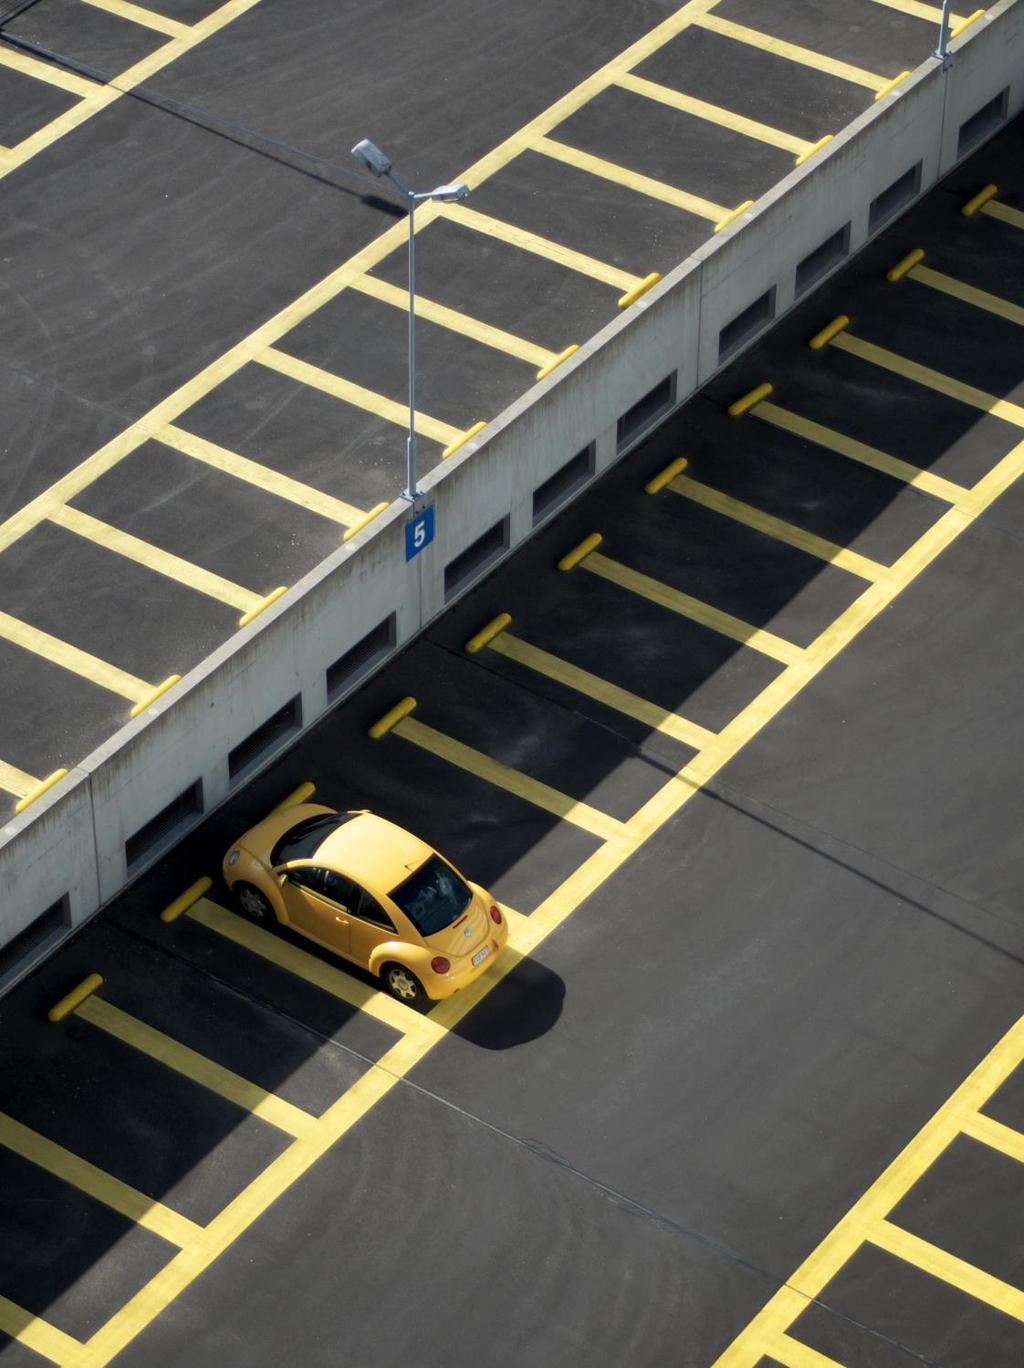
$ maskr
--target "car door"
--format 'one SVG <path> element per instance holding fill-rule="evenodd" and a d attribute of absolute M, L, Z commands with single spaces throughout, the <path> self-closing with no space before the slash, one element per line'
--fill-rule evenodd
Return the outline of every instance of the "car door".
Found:
<path fill-rule="evenodd" d="M 373 952 L 381 943 L 395 940 L 397 936 L 395 925 L 380 903 L 364 889 L 354 884 L 355 898 L 351 905 L 350 932 L 351 958 L 367 969 Z"/>
<path fill-rule="evenodd" d="M 286 869 L 282 890 L 289 922 L 296 930 L 329 949 L 347 957 L 350 953 L 350 920 L 347 903 L 341 900 L 348 894 L 349 901 L 354 901 L 355 890 L 350 880 L 339 881 L 339 876 L 319 866 L 303 865 Z"/>

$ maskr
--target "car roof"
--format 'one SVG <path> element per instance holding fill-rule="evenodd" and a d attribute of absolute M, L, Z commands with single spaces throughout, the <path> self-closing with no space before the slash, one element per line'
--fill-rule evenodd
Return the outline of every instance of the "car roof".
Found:
<path fill-rule="evenodd" d="M 329 834 L 317 849 L 314 859 L 349 875 L 369 888 L 387 892 L 394 888 L 435 853 L 432 847 L 397 825 L 372 813 L 362 813 L 348 821 Z"/>

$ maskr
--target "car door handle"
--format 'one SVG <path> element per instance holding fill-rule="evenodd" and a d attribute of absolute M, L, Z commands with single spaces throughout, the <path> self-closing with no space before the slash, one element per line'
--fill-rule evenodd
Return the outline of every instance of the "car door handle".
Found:
<path fill-rule="evenodd" d="M 343 925 L 348 925 L 348 918 L 343 916 L 339 914 L 335 916 L 335 921 Z"/>

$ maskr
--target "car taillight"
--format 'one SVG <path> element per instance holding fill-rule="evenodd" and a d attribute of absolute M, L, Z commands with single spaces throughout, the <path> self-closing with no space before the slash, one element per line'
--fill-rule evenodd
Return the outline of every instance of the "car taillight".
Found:
<path fill-rule="evenodd" d="M 444 957 L 438 956 L 431 959 L 431 967 L 434 972 L 439 975 L 443 975 L 448 973 L 450 969 L 450 962 Z"/>
<path fill-rule="evenodd" d="M 490 907 L 489 912 L 491 919 L 496 925 L 501 925 L 502 921 L 502 913 L 496 905 L 492 904 Z"/>

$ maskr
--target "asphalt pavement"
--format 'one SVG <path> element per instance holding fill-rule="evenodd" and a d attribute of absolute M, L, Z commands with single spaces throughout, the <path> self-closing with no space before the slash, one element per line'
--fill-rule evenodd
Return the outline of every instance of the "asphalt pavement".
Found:
<path fill-rule="evenodd" d="M 421 468 L 430 469 L 450 444 L 530 389 L 539 371 L 619 315 L 619 301 L 657 272 L 665 273 L 851 121 L 934 49 L 934 15 L 918 6 L 849 0 L 841 7 L 802 0 L 753 5 L 734 0 L 530 3 L 502 8 L 452 0 L 401 10 L 381 0 L 354 9 L 324 0 L 163 0 L 155 6 L 40 0 L 8 18 L 0 33 L 0 282 L 6 319 L 0 346 L 0 430 L 8 475 L 0 495 L 0 644 L 9 698 L 0 721 L 0 804 L 8 812 L 47 775 L 80 762 L 170 675 L 184 675 L 237 631 L 240 617 L 320 562 L 368 510 L 397 496 L 404 480 L 405 310 L 402 206 L 357 166 L 347 149 L 371 135 L 417 189 L 468 175 L 470 201 L 422 225 L 419 261 Z"/>
<path fill-rule="evenodd" d="M 1024 1359 L 1024 1260 L 1018 1230 L 1024 1168 L 1024 855 L 1019 788 L 1022 558 L 1017 513 L 1023 456 L 1020 352 L 1007 329 L 1022 318 L 1019 120 L 759 343 L 81 932 L 1 1004 L 5 1070 L 0 1146 L 9 1236 L 0 1249 L 2 1362 L 100 1364 L 563 1364 L 1015 1368 Z M 306 781 L 336 807 L 367 806 L 421 834 L 499 898 L 510 923 L 510 948 L 476 986 L 417 1014 L 297 936 L 245 922 L 216 878 L 221 856 L 238 834 Z M 91 973 L 104 981 L 57 1024 L 46 1012 Z M 404 696 L 416 709 L 377 741 L 367 730 Z M 960 212 L 985 179 L 1002 182 L 988 212 Z M 733 418 L 727 407 L 766 380 L 773 392 Z M 842 311 L 850 322 L 816 351 L 806 343 Z M 925 255 L 894 281 L 886 273 L 919 247 Z"/>

